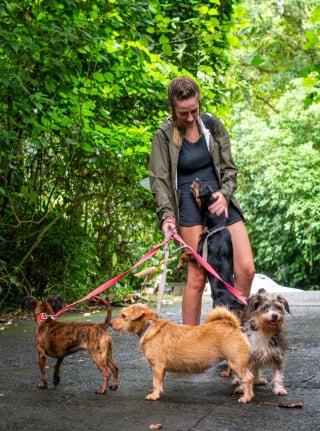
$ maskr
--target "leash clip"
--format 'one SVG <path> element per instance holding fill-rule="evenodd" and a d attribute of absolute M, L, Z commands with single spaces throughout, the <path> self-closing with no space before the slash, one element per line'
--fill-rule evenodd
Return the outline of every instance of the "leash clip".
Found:
<path fill-rule="evenodd" d="M 50 315 L 46 313 L 41 313 L 37 316 L 36 321 L 37 323 L 43 320 L 48 320 L 46 319 L 51 318 L 53 320 L 57 319 L 56 318 L 54 315 Z"/>

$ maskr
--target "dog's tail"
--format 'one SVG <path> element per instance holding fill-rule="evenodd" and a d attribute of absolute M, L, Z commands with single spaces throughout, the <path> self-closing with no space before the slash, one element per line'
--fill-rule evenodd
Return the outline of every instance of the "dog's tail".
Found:
<path fill-rule="evenodd" d="M 112 309 L 110 304 L 107 300 L 102 298 L 99 296 L 94 296 L 89 300 L 91 301 L 105 305 L 105 306 L 107 310 L 107 315 L 104 323 L 105 325 L 109 325 L 110 320 L 111 322 L 112 313 Z"/>
<path fill-rule="evenodd" d="M 205 323 L 224 320 L 225 321 L 232 326 L 236 328 L 241 328 L 240 322 L 235 313 L 231 312 L 227 307 L 223 306 L 217 306 L 211 310 L 208 314 L 206 318 Z"/>

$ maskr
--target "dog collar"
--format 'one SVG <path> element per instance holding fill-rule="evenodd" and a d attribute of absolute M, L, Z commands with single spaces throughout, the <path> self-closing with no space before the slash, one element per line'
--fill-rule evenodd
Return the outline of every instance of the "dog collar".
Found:
<path fill-rule="evenodd" d="M 46 319 L 50 318 L 54 320 L 56 318 L 52 315 L 49 315 L 45 313 L 40 313 L 36 318 L 36 323 L 40 323 L 43 320 L 48 320 Z"/>
<path fill-rule="evenodd" d="M 139 332 L 137 332 L 137 334 L 139 337 L 140 338 L 147 332 L 149 328 L 153 326 L 153 321 L 150 320 L 145 323 L 145 324 Z"/>

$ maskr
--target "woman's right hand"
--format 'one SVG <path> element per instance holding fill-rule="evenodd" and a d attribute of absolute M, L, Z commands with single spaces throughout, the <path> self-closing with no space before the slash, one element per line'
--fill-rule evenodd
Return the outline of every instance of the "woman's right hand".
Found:
<path fill-rule="evenodd" d="M 224 195 L 219 191 L 212 194 L 213 200 L 214 198 L 214 203 L 208 206 L 208 210 L 209 210 L 211 214 L 215 214 L 219 216 L 224 213 L 227 219 L 228 217 L 228 203 Z"/>
<path fill-rule="evenodd" d="M 166 236 L 168 232 L 175 233 L 177 233 L 176 228 L 176 224 L 171 221 L 166 222 L 166 220 L 162 225 L 162 230 L 165 236 Z"/>
<path fill-rule="evenodd" d="M 162 219 L 162 223 L 161 228 L 165 236 L 169 235 L 167 234 L 170 233 L 177 233 L 176 228 L 176 221 L 175 217 L 171 216 L 166 216 Z"/>

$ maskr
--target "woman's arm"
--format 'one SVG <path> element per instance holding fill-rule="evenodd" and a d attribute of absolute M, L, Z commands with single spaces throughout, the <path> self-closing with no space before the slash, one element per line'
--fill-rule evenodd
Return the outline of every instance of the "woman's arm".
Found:
<path fill-rule="evenodd" d="M 151 154 L 149 164 L 149 178 L 151 190 L 155 197 L 157 204 L 157 209 L 156 211 L 161 224 L 170 217 L 171 222 L 176 219 L 175 208 L 175 201 L 174 190 L 172 190 L 172 184 L 170 172 L 171 164 L 168 145 L 170 145 L 163 131 L 158 129 L 153 137 Z"/>

